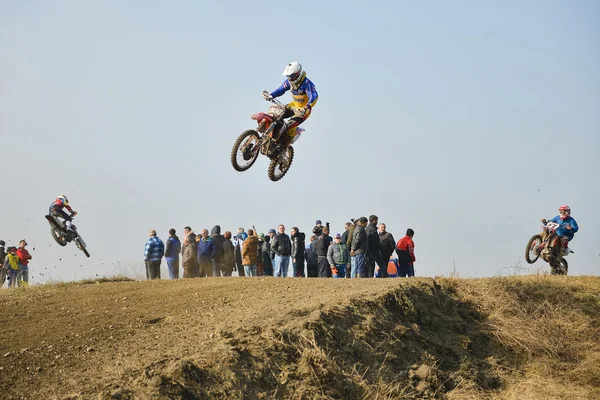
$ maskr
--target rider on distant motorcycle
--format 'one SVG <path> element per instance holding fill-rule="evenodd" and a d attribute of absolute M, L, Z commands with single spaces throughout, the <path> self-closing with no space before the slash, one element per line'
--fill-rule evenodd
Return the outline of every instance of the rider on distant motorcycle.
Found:
<path fill-rule="evenodd" d="M 282 139 L 282 143 L 285 147 L 289 146 L 298 126 L 306 120 L 310 115 L 311 111 L 318 99 L 318 94 L 313 83 L 306 77 L 306 72 L 303 71 L 300 63 L 296 62 L 292 62 L 285 67 L 283 74 L 287 78 L 280 87 L 271 93 L 263 92 L 263 97 L 268 100 L 281 96 L 291 88 L 293 101 L 286 105 L 286 109 L 283 118 L 290 118 L 288 124 L 287 135 Z"/>
<path fill-rule="evenodd" d="M 49 215 L 53 217 L 59 217 L 65 220 L 65 224 L 67 229 L 72 231 L 72 217 L 78 214 L 74 211 L 73 211 L 68 202 L 67 198 L 64 194 L 60 194 L 53 203 L 49 206 Z M 66 208 L 71 214 L 70 216 L 62 209 Z"/>
<path fill-rule="evenodd" d="M 578 230 L 578 225 L 574 218 L 570 217 L 571 210 L 568 205 L 564 205 L 559 208 L 559 214 L 549 221 L 545 219 L 542 219 L 541 222 L 545 224 L 549 222 L 552 222 L 560 225 L 556 232 L 557 236 L 561 238 L 561 249 L 565 255 L 568 250 L 569 241 L 573 239 L 575 234 Z M 546 236 L 545 230 L 541 237 L 545 240 Z"/>

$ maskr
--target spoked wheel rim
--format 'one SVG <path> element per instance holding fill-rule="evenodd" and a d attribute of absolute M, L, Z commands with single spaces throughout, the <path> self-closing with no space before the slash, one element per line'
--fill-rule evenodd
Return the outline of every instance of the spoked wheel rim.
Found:
<path fill-rule="evenodd" d="M 534 263 L 539 258 L 541 250 L 540 247 L 542 243 L 542 239 L 539 235 L 531 238 L 528 244 L 526 255 L 526 261 L 529 263 Z"/>
<path fill-rule="evenodd" d="M 273 181 L 277 181 L 284 177 L 290 168 L 293 161 L 294 153 L 293 147 L 289 146 L 283 155 L 281 155 L 276 159 L 271 161 L 269 168 L 269 178 Z"/>
<path fill-rule="evenodd" d="M 251 167 L 257 159 L 259 151 L 259 135 L 254 131 L 245 131 L 237 140 L 232 155 L 232 163 L 235 169 L 239 171 L 245 171 Z"/>

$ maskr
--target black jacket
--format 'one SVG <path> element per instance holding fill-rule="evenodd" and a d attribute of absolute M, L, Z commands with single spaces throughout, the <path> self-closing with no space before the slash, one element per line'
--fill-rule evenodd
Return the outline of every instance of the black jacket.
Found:
<path fill-rule="evenodd" d="M 393 253 L 396 248 L 396 244 L 392 234 L 388 232 L 383 232 L 385 233 L 379 233 L 379 237 L 381 245 L 381 252 L 383 256 L 389 258 Z"/>
<path fill-rule="evenodd" d="M 371 252 L 375 252 L 381 248 L 381 245 L 378 233 L 378 230 L 376 225 L 372 223 L 369 223 L 367 227 L 365 229 L 367 235 L 368 241 L 368 251 Z"/>
<path fill-rule="evenodd" d="M 304 258 L 305 246 L 305 234 L 299 231 L 296 235 L 292 236 L 291 243 L 292 241 L 291 254 L 292 258 L 296 259 L 303 258 Z"/>
<path fill-rule="evenodd" d="M 312 265 L 317 265 L 318 261 L 316 252 L 316 248 L 317 238 L 310 243 L 309 247 L 305 249 L 305 258 L 307 262 L 307 264 Z"/>
<path fill-rule="evenodd" d="M 315 252 L 318 258 L 319 257 L 326 257 L 328 249 L 333 239 L 329 236 L 321 235 L 316 241 L 315 248 Z"/>
<path fill-rule="evenodd" d="M 272 269 L 271 250 L 270 239 L 272 239 L 268 236 L 265 236 L 265 238 L 260 249 L 261 254 L 261 258 L 262 258 L 265 271 L 273 270 Z"/>
<path fill-rule="evenodd" d="M 224 245 L 225 239 L 223 235 L 221 235 L 221 228 L 219 225 L 215 225 L 211 231 L 211 239 L 213 240 L 215 247 L 215 253 L 214 259 L 216 262 L 220 262 L 223 260 L 224 250 Z"/>
<path fill-rule="evenodd" d="M 358 224 L 357 224 L 354 230 L 353 235 L 351 249 L 356 254 L 363 254 L 367 252 L 368 248 L 368 241 L 366 233 L 365 228 Z"/>
<path fill-rule="evenodd" d="M 277 233 L 274 238 L 273 242 L 271 245 L 272 250 L 276 255 L 283 256 L 291 256 L 291 243 L 290 239 L 288 235 L 284 233 Z"/>

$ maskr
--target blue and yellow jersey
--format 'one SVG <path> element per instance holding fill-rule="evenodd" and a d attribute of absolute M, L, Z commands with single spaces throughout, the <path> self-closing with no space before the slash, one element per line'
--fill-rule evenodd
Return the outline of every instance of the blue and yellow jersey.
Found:
<path fill-rule="evenodd" d="M 296 108 L 305 107 L 312 108 L 316 103 L 318 99 L 318 94 L 314 85 L 308 78 L 304 78 L 301 84 L 296 88 L 294 89 L 287 78 L 280 87 L 270 94 L 275 98 L 279 97 L 289 90 L 292 92 L 293 101 L 286 106 Z"/>

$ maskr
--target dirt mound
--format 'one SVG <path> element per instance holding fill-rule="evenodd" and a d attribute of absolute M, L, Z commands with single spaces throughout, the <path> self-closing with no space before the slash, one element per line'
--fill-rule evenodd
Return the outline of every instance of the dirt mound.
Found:
<path fill-rule="evenodd" d="M 469 280 L 447 279 L 371 279 L 367 280 L 303 279 L 200 279 L 169 281 L 53 285 L 0 292 L 0 376 L 3 398 L 56 399 L 260 399 L 283 398 L 313 399 L 428 398 L 599 398 L 600 390 L 600 278 L 552 277 L 536 277 Z"/>

